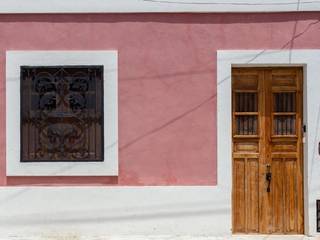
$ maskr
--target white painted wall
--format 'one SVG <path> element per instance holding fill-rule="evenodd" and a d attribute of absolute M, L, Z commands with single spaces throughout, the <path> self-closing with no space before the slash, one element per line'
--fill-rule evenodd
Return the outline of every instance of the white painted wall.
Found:
<path fill-rule="evenodd" d="M 103 0 L 51 0 L 49 5 L 47 1 L 39 0 L 0 0 L 0 14 L 13 13 L 131 13 L 154 12 L 283 12 L 306 11 L 320 11 L 320 2 L 316 0 Z"/>
<path fill-rule="evenodd" d="M 11 236 L 45 236 L 57 234 L 64 235 L 88 236 L 107 235 L 221 235 L 230 234 L 228 210 L 228 201 L 222 199 L 224 195 L 214 187 L 165 187 L 4 187 L 0 188 L 0 239 Z"/>
<path fill-rule="evenodd" d="M 14 236 L 47 236 L 56 233 L 75 236 L 118 235 L 205 235 L 222 236 L 231 234 L 231 172 L 232 154 L 231 143 L 231 66 L 304 66 L 305 73 L 304 78 L 305 113 L 304 118 L 308 127 L 306 138 L 304 162 L 305 166 L 305 216 L 306 234 L 316 235 L 316 220 L 315 201 L 320 198 L 320 158 L 318 154 L 318 143 L 320 139 L 320 82 L 319 78 L 320 60 L 320 50 L 259 50 L 237 51 L 218 51 L 217 86 L 218 106 L 218 186 L 169 186 L 157 187 L 153 186 L 125 187 L 110 186 L 100 187 L 95 186 L 87 187 L 0 187 L 0 239 L 11 236 L 14 240 Z"/>

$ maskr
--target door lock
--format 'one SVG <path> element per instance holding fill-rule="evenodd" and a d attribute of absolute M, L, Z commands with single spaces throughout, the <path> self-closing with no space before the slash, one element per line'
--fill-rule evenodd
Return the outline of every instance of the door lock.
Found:
<path fill-rule="evenodd" d="M 268 181 L 267 192 L 270 192 L 270 186 L 272 177 L 271 168 L 270 164 L 267 164 L 266 166 L 267 170 L 266 175 L 266 181 Z"/>

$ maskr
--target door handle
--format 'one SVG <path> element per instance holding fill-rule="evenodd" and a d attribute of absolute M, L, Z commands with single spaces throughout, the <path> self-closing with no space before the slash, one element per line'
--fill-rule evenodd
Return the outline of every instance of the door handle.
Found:
<path fill-rule="evenodd" d="M 272 177 L 271 168 L 270 164 L 267 164 L 266 166 L 267 170 L 266 175 L 266 181 L 268 181 L 267 192 L 270 192 L 270 186 Z"/>

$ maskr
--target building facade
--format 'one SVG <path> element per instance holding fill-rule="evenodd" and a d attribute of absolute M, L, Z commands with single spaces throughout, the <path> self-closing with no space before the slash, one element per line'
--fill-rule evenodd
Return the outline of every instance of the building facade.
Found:
<path fill-rule="evenodd" d="M 0 110 L 0 238 L 64 235 L 77 236 L 120 235 L 205 235 L 223 236 L 237 233 L 252 234 L 302 234 L 316 236 L 320 230 L 320 203 L 320 143 L 319 115 L 320 103 L 320 41 L 320 4 L 316 1 L 199 1 L 150 1 L 144 0 L 102 1 L 51 1 L 50 5 L 43 1 L 29 0 L 25 1 L 4 1 L 0 3 Z"/>

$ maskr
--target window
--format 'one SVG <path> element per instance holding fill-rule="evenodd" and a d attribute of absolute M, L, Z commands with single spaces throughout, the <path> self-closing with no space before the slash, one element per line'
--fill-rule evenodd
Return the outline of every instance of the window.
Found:
<path fill-rule="evenodd" d="M 21 145 L 21 162 L 58 161 L 103 161 L 103 66 L 61 66 L 45 67 L 21 66 Z"/>
<path fill-rule="evenodd" d="M 117 69 L 117 51 L 111 50 L 95 51 L 7 51 L 6 57 L 6 176 L 118 176 L 118 108 Z"/>

